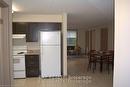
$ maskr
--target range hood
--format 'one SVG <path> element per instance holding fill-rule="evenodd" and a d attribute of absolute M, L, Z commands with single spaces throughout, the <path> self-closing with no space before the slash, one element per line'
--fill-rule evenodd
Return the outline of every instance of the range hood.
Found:
<path fill-rule="evenodd" d="M 13 34 L 13 38 L 16 39 L 22 39 L 26 37 L 26 34 Z"/>

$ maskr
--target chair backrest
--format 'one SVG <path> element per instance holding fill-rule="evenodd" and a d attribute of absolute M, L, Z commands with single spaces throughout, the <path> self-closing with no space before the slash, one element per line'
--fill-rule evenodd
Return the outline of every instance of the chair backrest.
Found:
<path fill-rule="evenodd" d="M 91 50 L 86 54 L 91 54 L 97 51 L 95 50 Z"/>
<path fill-rule="evenodd" d="M 96 60 L 96 56 L 98 52 L 95 50 L 90 50 L 88 53 L 89 62 L 90 61 Z"/>
<path fill-rule="evenodd" d="M 114 51 L 110 50 L 106 51 L 103 53 L 103 54 L 105 58 L 109 61 L 114 61 Z"/>

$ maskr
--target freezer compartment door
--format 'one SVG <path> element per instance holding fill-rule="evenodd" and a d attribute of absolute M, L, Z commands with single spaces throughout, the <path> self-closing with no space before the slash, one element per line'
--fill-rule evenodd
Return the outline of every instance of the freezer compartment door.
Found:
<path fill-rule="evenodd" d="M 59 46 L 41 46 L 41 77 L 44 77 L 42 78 L 47 77 L 60 77 L 61 75 L 61 47 Z"/>
<path fill-rule="evenodd" d="M 40 35 L 40 44 L 42 45 L 46 45 L 44 46 L 49 45 L 60 45 L 60 40 L 61 38 L 60 31 L 52 31 L 42 32 L 41 30 Z"/>

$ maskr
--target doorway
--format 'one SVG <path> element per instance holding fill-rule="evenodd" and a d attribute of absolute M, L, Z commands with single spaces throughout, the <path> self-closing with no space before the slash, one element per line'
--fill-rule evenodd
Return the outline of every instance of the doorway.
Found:
<path fill-rule="evenodd" d="M 12 59 L 11 54 L 12 50 L 11 52 L 11 42 L 10 44 L 11 40 L 11 29 L 12 29 L 11 25 L 11 21 L 10 17 L 11 19 L 11 14 L 10 9 L 9 11 L 11 4 L 10 6 L 10 2 L 8 3 L 4 1 L 6 0 L 0 0 L 0 86 L 3 86 L 1 87 L 11 85 L 11 79 L 12 81 L 11 76 L 12 75 L 11 68 L 12 67 L 11 60 L 12 62 L 11 58 Z"/>

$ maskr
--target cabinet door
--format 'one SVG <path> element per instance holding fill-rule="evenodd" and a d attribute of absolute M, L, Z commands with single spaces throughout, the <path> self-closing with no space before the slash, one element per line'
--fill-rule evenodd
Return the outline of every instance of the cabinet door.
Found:
<path fill-rule="evenodd" d="M 38 29 L 37 28 L 38 24 L 36 23 L 29 23 L 28 27 L 29 25 L 27 32 L 27 38 L 26 36 L 27 42 L 37 42 L 38 40 Z"/>
<path fill-rule="evenodd" d="M 59 30 L 57 31 L 61 30 L 61 23 L 38 23 L 38 26 L 39 30 L 43 31 L 41 30 L 46 31 L 55 31 Z"/>
<path fill-rule="evenodd" d="M 27 39 L 26 37 L 28 43 L 29 42 L 37 42 L 38 41 L 39 33 L 37 32 L 42 31 L 54 31 L 61 30 L 61 23 L 30 23 L 28 24 L 27 35 Z"/>
<path fill-rule="evenodd" d="M 13 22 L 13 27 L 12 31 L 13 29 L 13 34 L 26 34 L 28 27 L 28 23 L 24 22 Z"/>
<path fill-rule="evenodd" d="M 39 67 L 39 55 L 26 55 L 25 57 L 26 71 L 26 77 L 38 77 L 40 74 L 39 70 L 40 72 Z"/>
<path fill-rule="evenodd" d="M 39 56 L 37 55 L 26 55 L 26 67 L 36 66 L 37 68 L 39 65 Z"/>

